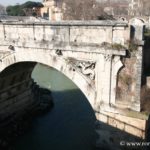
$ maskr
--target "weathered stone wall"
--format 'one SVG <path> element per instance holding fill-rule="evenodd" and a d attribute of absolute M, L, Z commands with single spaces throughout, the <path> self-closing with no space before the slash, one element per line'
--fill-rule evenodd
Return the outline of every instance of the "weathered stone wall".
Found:
<path fill-rule="evenodd" d="M 2 63 L 1 64 L 1 70 L 15 62 L 26 61 L 33 61 L 45 64 L 55 68 L 62 72 L 75 82 L 87 97 L 91 104 L 96 110 L 101 108 L 109 111 L 111 105 L 119 107 L 129 108 L 133 110 L 140 111 L 140 97 L 142 61 L 142 56 L 140 48 L 137 54 L 137 61 L 130 66 L 131 62 L 135 59 L 125 57 L 126 53 L 125 48 L 119 48 L 118 50 L 117 44 L 127 48 L 131 37 L 130 26 L 124 22 L 108 21 L 89 21 L 85 22 L 79 21 L 74 21 L 72 22 L 62 22 L 40 23 L 10 23 L 0 23 L 0 29 L 1 33 L 0 38 L 0 50 Z M 120 91 L 119 86 L 124 85 L 120 82 L 126 82 L 122 80 L 130 80 L 128 75 L 132 73 L 135 75 L 133 78 L 137 77 L 137 80 L 128 86 L 127 83 L 122 91 L 125 89 L 124 95 L 119 99 L 120 105 L 117 104 L 116 95 L 116 90 Z M 139 37 L 142 41 L 142 31 L 140 27 L 135 30 L 133 39 Z M 120 73 L 121 81 L 117 77 L 118 71 L 124 64 L 124 69 Z M 125 99 L 125 93 L 128 94 L 128 105 L 121 99 Z M 78 78 L 80 72 L 83 77 L 82 84 L 78 81 L 79 77 Z M 121 63 L 120 59 L 123 55 L 125 61 Z M 74 58 L 74 64 L 69 63 Z M 118 88 L 116 88 L 117 79 L 118 80 Z M 60 62 L 56 59 L 62 60 Z M 59 66 L 55 63 L 58 62 Z M 130 87 L 133 90 L 129 90 Z"/>
<path fill-rule="evenodd" d="M 128 55 L 126 57 L 122 58 L 122 61 L 124 65 L 123 69 L 120 70 L 120 72 L 118 72 L 117 91 L 116 104 L 117 105 L 124 108 L 128 108 L 130 109 L 135 108 L 140 111 L 141 109 L 141 95 L 140 97 L 141 89 L 142 84 L 143 72 L 143 65 L 145 60 L 143 60 L 143 49 L 144 41 L 143 43 L 144 37 L 144 25 L 143 21 L 136 19 L 132 19 L 130 23 L 131 23 L 131 32 L 128 51 Z"/>
<path fill-rule="evenodd" d="M 23 61 L 33 61 L 37 62 L 42 63 L 55 68 L 67 75 L 70 79 L 74 81 L 87 97 L 94 109 L 99 109 L 101 102 L 106 104 L 115 103 L 115 93 L 114 89 L 116 86 L 116 73 L 120 66 L 120 56 L 125 56 L 125 50 L 112 48 L 111 45 L 116 44 L 126 45 L 130 35 L 130 27 L 125 23 L 113 21 L 89 21 L 85 22 L 77 21 L 71 22 L 59 22 L 27 24 L 21 23 L 4 23 L 0 24 L 0 30 L 2 34 L 0 36 L 0 50 L 2 63 L 1 66 L 1 70 L 7 66 L 11 65 L 13 63 Z M 69 63 L 72 58 L 76 61 L 74 64 Z M 114 72 L 110 72 L 113 67 L 116 67 Z M 83 77 L 81 85 L 81 80 L 80 74 Z M 61 62 L 57 60 L 60 58 Z M 110 99 L 111 95 L 113 100 Z M 109 45 L 105 44 L 109 42 Z"/>
<path fill-rule="evenodd" d="M 64 47 L 72 44 L 77 45 L 81 44 L 83 45 L 87 43 L 88 43 L 88 45 L 92 44 L 96 44 L 99 45 L 104 42 L 113 43 L 119 43 L 123 45 L 124 45 L 129 38 L 129 31 L 130 29 L 128 28 L 126 23 L 114 22 L 110 21 L 102 22 L 104 21 L 99 22 L 95 21 L 90 22 L 80 22 L 78 21 L 74 22 L 42 23 L 33 23 L 28 24 L 16 23 L 1 23 L 0 26 L 0 41 L 1 49 L 2 51 L 2 46 L 5 46 L 5 50 L 9 45 L 27 47 L 32 47 L 47 48 L 52 48 L 55 46 Z"/>
<path fill-rule="evenodd" d="M 36 64 L 35 62 L 23 62 L 21 63 L 16 63 L 6 68 L 1 72 L 0 77 L 0 149 L 8 149 L 12 146 L 11 145 L 15 140 L 18 136 L 23 135 L 30 126 L 32 122 L 32 119 L 38 115 L 50 110 L 53 106 L 51 93 L 50 91 L 46 89 L 40 88 L 40 86 L 35 83 L 31 77 L 32 72 Z"/>
<path fill-rule="evenodd" d="M 137 80 L 137 75 L 138 77 L 137 68 L 137 61 L 138 61 L 136 56 L 135 55 L 135 54 L 130 53 L 130 58 L 122 58 L 122 63 L 123 61 L 124 66 L 118 73 L 117 89 L 116 92 L 117 92 L 116 101 L 116 105 L 121 108 L 127 108 L 132 109 L 132 107 L 136 107 L 135 104 L 136 98 L 136 94 L 137 86 L 136 88 Z M 136 51 L 135 53 L 137 53 Z"/>
<path fill-rule="evenodd" d="M 19 116 L 24 114 L 26 112 L 36 105 L 35 99 L 33 99 L 33 95 L 31 87 L 33 82 L 32 83 L 31 74 L 33 69 L 35 65 L 35 63 L 21 63 L 23 64 L 18 64 L 12 65 L 12 66 L 5 69 L 0 75 L 0 121 L 4 124 L 8 122 L 8 120 L 11 121 L 15 118 Z"/>
<path fill-rule="evenodd" d="M 144 42 L 143 41 L 143 23 L 136 20 L 135 20 L 131 23 L 132 25 L 133 30 L 131 33 L 130 38 L 132 38 L 128 41 L 129 46 L 127 55 L 122 57 L 121 62 L 122 60 L 123 66 L 118 73 L 116 92 L 117 93 L 114 108 L 109 107 L 109 112 L 105 111 L 101 111 L 97 113 L 96 114 L 96 115 L 98 119 L 99 120 L 97 124 L 99 125 L 98 132 L 99 138 L 98 143 L 98 147 L 107 147 L 107 149 L 126 149 L 130 148 L 126 145 L 126 142 L 133 142 L 142 141 L 142 139 L 146 140 L 145 139 L 148 133 L 149 124 L 148 123 L 148 115 L 140 113 L 136 113 L 130 110 L 134 108 L 135 110 L 140 111 L 141 111 L 141 85 L 145 83 L 143 81 L 142 83 L 143 69 L 143 62 L 145 63 L 143 59 L 143 51 L 142 47 Z M 141 146 L 137 147 L 131 147 L 134 148 L 141 149 L 142 147 Z M 116 107 L 120 108 L 122 109 L 116 109 Z M 125 108 L 129 108 L 127 109 L 125 111 Z M 124 142 L 122 146 L 122 141 Z"/>
<path fill-rule="evenodd" d="M 54 68 L 63 73 L 77 85 L 85 95 L 95 111 L 98 121 L 106 124 L 114 126 L 125 132 L 131 130 L 134 132 L 130 133 L 134 135 L 137 133 L 140 138 L 144 138 L 140 134 L 146 131 L 146 126 L 145 126 L 147 118 L 139 118 L 139 114 L 134 116 L 129 117 L 129 113 L 133 113 L 135 111 L 140 111 L 140 93 L 141 87 L 142 63 L 143 31 L 142 33 L 143 26 L 139 26 L 139 23 L 135 23 L 135 29 L 133 34 L 129 31 L 131 30 L 130 25 L 113 21 L 99 22 L 95 21 L 91 22 L 84 22 L 76 21 L 74 22 L 58 22 L 29 24 L 19 23 L 0 23 L 0 30 L 1 33 L 0 38 L 0 55 L 1 53 L 0 71 L 1 71 L 15 63 L 22 62 L 37 62 Z M 133 41 L 138 39 L 138 42 L 136 43 L 137 49 L 136 57 L 128 57 L 126 54 L 126 47 L 128 50 L 128 45 L 131 38 Z M 126 90 L 121 95 L 120 99 L 116 100 L 116 83 L 122 90 Z M 145 124 L 136 131 L 136 126 L 132 126 L 132 121 L 134 122 Z M 105 122 L 102 117 L 103 113 L 107 113 L 108 122 Z M 125 114 L 125 110 L 129 108 L 135 110 Z M 126 116 L 127 121 L 121 120 L 117 121 L 122 116 Z M 106 137 L 108 138 L 114 134 L 110 131 L 106 131 L 111 134 Z M 125 100 L 129 102 L 127 103 L 123 100 L 121 101 L 128 94 Z M 125 60 L 121 62 L 120 57 Z M 124 64 L 124 68 L 122 71 L 121 69 Z M 120 69 L 119 76 L 118 80 L 118 72 Z M 112 116 L 108 113 L 115 114 Z M 125 109 L 119 109 L 124 107 Z"/>

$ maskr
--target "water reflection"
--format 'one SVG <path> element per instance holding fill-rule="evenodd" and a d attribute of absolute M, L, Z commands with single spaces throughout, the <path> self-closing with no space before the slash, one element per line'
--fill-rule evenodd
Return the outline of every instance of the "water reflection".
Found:
<path fill-rule="evenodd" d="M 95 136 L 94 128 L 95 124 L 95 116 L 93 110 L 85 97 L 79 89 L 70 81 L 66 77 L 55 70 L 41 65 L 37 65 L 33 73 L 33 77 L 42 87 L 51 88 L 54 101 L 54 107 L 51 111 L 44 115 L 40 116 L 33 121 L 32 127 L 29 132 L 20 138 L 16 143 L 14 147 L 15 150 L 51 150 L 49 149 L 56 150 L 94 150 Z"/>

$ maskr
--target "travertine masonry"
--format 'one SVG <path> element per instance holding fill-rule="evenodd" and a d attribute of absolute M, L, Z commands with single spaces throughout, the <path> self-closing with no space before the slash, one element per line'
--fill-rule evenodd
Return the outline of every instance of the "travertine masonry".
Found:
<path fill-rule="evenodd" d="M 12 65 L 17 63 L 21 64 L 27 62 L 32 63 L 30 62 L 40 63 L 54 68 L 63 73 L 76 84 L 87 98 L 93 109 L 96 112 L 97 120 L 122 132 L 126 133 L 122 135 L 127 138 L 126 134 L 129 133 L 133 135 L 137 135 L 138 137 L 143 138 L 146 130 L 146 122 L 147 118 L 141 119 L 138 115 L 135 117 L 130 117 L 129 114 L 124 114 L 125 110 L 129 108 L 133 111 L 140 111 L 140 92 L 142 68 L 142 49 L 143 45 L 139 43 L 143 43 L 143 25 L 137 27 L 135 21 L 129 24 L 125 22 L 107 21 L 69 21 L 67 22 L 34 23 L 23 23 L 19 22 L 15 23 L 12 22 L 0 23 L 0 71 L 3 75 L 3 71 L 8 68 L 12 68 Z M 122 60 L 129 56 L 127 55 L 129 40 L 137 40 L 138 36 L 137 51 L 137 61 L 135 65 L 136 67 L 137 79 L 135 82 L 135 95 L 133 95 L 134 101 L 128 105 L 123 104 L 117 105 L 116 98 L 117 84 L 119 71 L 127 66 Z M 12 81 L 8 80 L 0 83 L 0 90 L 7 89 L 15 94 L 14 87 L 10 87 Z M 114 129 L 112 130 L 104 130 L 106 137 L 105 136 L 106 141 L 118 142 L 111 139 L 114 134 Z M 135 29 L 133 34 L 130 29 L 132 24 Z M 2 95 L 3 98 L 8 95 L 6 91 Z M 26 78 L 30 79 L 30 74 L 25 74 Z M 136 124 L 140 124 L 140 127 L 137 127 Z M 101 133 L 100 129 L 97 133 Z M 131 86 L 133 86 L 131 82 Z"/>

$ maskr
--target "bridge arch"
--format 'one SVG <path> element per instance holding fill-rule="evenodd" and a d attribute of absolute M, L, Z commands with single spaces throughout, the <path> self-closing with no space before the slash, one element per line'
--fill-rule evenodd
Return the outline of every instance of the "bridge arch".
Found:
<path fill-rule="evenodd" d="M 87 78 L 83 76 L 75 67 L 68 63 L 67 59 L 64 58 L 59 56 L 50 54 L 50 52 L 41 50 L 42 51 L 32 50 L 28 51 L 22 50 L 18 50 L 20 51 L 13 52 L 9 54 L 1 59 L 0 72 L 1 72 L 6 68 L 14 64 L 24 62 L 34 62 L 42 64 L 53 68 L 59 71 L 69 78 L 70 80 L 74 82 L 83 93 L 85 95 L 92 107 L 94 107 L 96 96 L 96 91 L 94 87 Z"/>

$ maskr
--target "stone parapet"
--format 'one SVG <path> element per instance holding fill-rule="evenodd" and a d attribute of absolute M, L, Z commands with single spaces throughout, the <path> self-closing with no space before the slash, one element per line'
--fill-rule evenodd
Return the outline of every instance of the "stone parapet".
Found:
<path fill-rule="evenodd" d="M 88 46 L 93 45 L 94 46 L 100 45 L 105 42 L 113 44 L 114 43 L 125 45 L 127 41 L 129 38 L 129 30 L 128 24 L 124 23 L 125 22 L 107 21 L 84 21 L 86 22 L 80 21 L 62 21 L 64 22 L 60 22 L 38 23 L 24 23 L 16 22 L 18 23 L 13 22 L 1 23 L 0 26 L 0 32 L 2 33 L 0 36 L 0 45 L 4 47 L 4 45 L 9 47 L 11 44 L 16 50 L 16 47 L 24 47 L 45 48 L 49 49 L 49 44 L 50 46 L 53 42 L 53 45 L 61 46 L 72 45 L 72 42 L 74 45 L 78 45 L 78 47 L 83 46 L 81 45 L 86 44 Z"/>
<path fill-rule="evenodd" d="M 21 22 L 10 22 L 2 23 L 0 24 L 9 25 L 34 25 L 32 24 L 37 25 L 41 25 L 41 26 L 45 25 L 60 26 L 106 26 L 121 27 L 128 27 L 128 22 L 111 20 L 107 20 L 93 21 L 95 20 L 87 21 L 79 21 L 75 20 L 71 21 L 67 20 L 69 21 L 58 21 L 42 22 L 31 22 L 27 23 Z"/>

